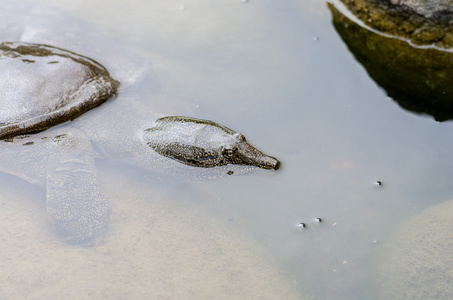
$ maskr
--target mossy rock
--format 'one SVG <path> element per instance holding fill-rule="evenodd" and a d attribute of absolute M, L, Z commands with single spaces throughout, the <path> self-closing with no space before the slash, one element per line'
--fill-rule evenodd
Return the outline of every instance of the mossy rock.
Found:
<path fill-rule="evenodd" d="M 425 113 L 431 115 L 438 121 L 453 119 L 453 53 L 434 48 L 414 47 L 408 42 L 397 37 L 383 35 L 359 24 L 347 17 L 331 3 L 329 7 L 332 13 L 334 27 L 357 60 L 366 70 L 372 79 L 386 91 L 389 96 L 405 109 L 418 113 Z"/>
<path fill-rule="evenodd" d="M 346 7 L 350 11 L 359 19 L 372 28 L 387 34 L 408 39 L 414 44 L 419 45 L 433 45 L 442 48 L 453 48 L 453 24 L 451 21 L 453 17 L 453 1 L 449 0 L 445 1 L 437 0 L 432 1 L 420 0 L 340 0 Z"/>

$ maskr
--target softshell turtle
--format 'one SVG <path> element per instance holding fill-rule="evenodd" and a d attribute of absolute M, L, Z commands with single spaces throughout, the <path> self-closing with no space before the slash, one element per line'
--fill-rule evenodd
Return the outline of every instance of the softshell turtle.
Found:
<path fill-rule="evenodd" d="M 213 178 L 227 175 L 248 173 L 258 168 L 269 169 L 278 169 L 280 161 L 264 154 L 249 144 L 243 135 L 211 121 L 179 116 L 165 116 L 150 112 L 131 101 L 126 102 L 116 98 L 113 109 L 110 101 L 95 110 L 84 113 L 116 94 L 119 83 L 110 77 L 106 69 L 91 59 L 65 50 L 45 45 L 25 43 L 2 43 L 0 47 L 0 104 L 2 108 L 0 115 L 0 170 L 16 175 L 29 181 L 46 187 L 47 211 L 58 232 L 70 241 L 77 242 L 95 239 L 108 223 L 109 206 L 98 186 L 95 157 L 105 156 L 125 161 L 146 169 L 161 170 L 174 174 L 195 178 Z M 54 126 L 69 120 L 73 122 L 59 126 Z"/>

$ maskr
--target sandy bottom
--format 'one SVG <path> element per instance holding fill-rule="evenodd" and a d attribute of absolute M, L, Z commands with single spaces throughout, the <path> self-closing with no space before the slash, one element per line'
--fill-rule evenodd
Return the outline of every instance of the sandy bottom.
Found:
<path fill-rule="evenodd" d="M 270 256 L 249 237 L 230 213 L 211 213 L 207 210 L 189 208 L 193 203 L 168 198 L 164 188 L 161 192 L 149 187 L 145 179 L 137 180 L 137 176 L 106 170 L 101 172 L 104 192 L 111 200 L 112 214 L 109 230 L 102 242 L 92 247 L 68 245 L 55 235 L 45 213 L 44 191 L 20 180 L 6 177 L 8 184 L 1 182 L 0 211 L 1 245 L 0 252 L 0 298 L 5 299 L 90 299 L 301 299 L 295 288 L 276 268 Z"/>
<path fill-rule="evenodd" d="M 416 215 L 403 223 L 398 229 L 390 240 L 385 244 L 380 265 L 380 273 L 382 282 L 380 299 L 453 299 L 453 200 L 434 206 Z"/>

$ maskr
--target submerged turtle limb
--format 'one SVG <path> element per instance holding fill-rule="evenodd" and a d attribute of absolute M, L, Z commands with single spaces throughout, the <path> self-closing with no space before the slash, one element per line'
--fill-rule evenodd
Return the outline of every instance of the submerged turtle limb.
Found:
<path fill-rule="evenodd" d="M 46 178 L 47 198 L 47 210 L 51 220 L 56 226 L 58 233 L 72 242 L 82 242 L 99 236 L 108 222 L 110 210 L 107 200 L 99 189 L 98 181 L 91 142 L 85 134 L 72 128 L 69 130 L 65 129 L 64 134 L 53 136 L 48 143 L 50 156 Z"/>

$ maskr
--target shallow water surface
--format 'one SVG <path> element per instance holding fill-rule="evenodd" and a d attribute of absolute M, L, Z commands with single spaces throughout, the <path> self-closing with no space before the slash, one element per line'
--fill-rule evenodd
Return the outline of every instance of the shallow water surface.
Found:
<path fill-rule="evenodd" d="M 253 145 L 282 161 L 279 171 L 260 171 L 252 175 L 225 178 L 221 180 L 189 183 L 107 160 L 98 162 L 102 185 L 112 202 L 111 225 L 104 244 L 90 248 L 68 246 L 55 237 L 45 219 L 44 192 L 9 175 L 1 175 L 2 197 L 3 243 L 0 279 L 0 296 L 76 297 L 80 295 L 96 297 L 158 295 L 164 298 L 277 298 L 354 299 L 373 298 L 379 287 L 377 276 L 377 259 L 383 244 L 402 220 L 433 205 L 449 200 L 453 196 L 451 122 L 438 123 L 428 117 L 404 111 L 376 85 L 348 51 L 332 25 L 330 13 L 324 1 L 315 0 L 291 1 L 148 1 L 119 2 L 103 1 L 76 1 L 69 3 L 48 0 L 40 1 L 5 2 L 0 21 L 2 40 L 43 41 L 91 57 L 108 68 L 124 85 L 116 102 L 126 95 L 135 97 L 136 101 L 165 113 L 210 119 L 243 133 Z M 94 278 L 106 277 L 105 281 L 85 282 L 95 270 Z M 36 264 L 46 272 L 29 274 Z M 18 260 L 21 268 L 10 271 Z"/>

